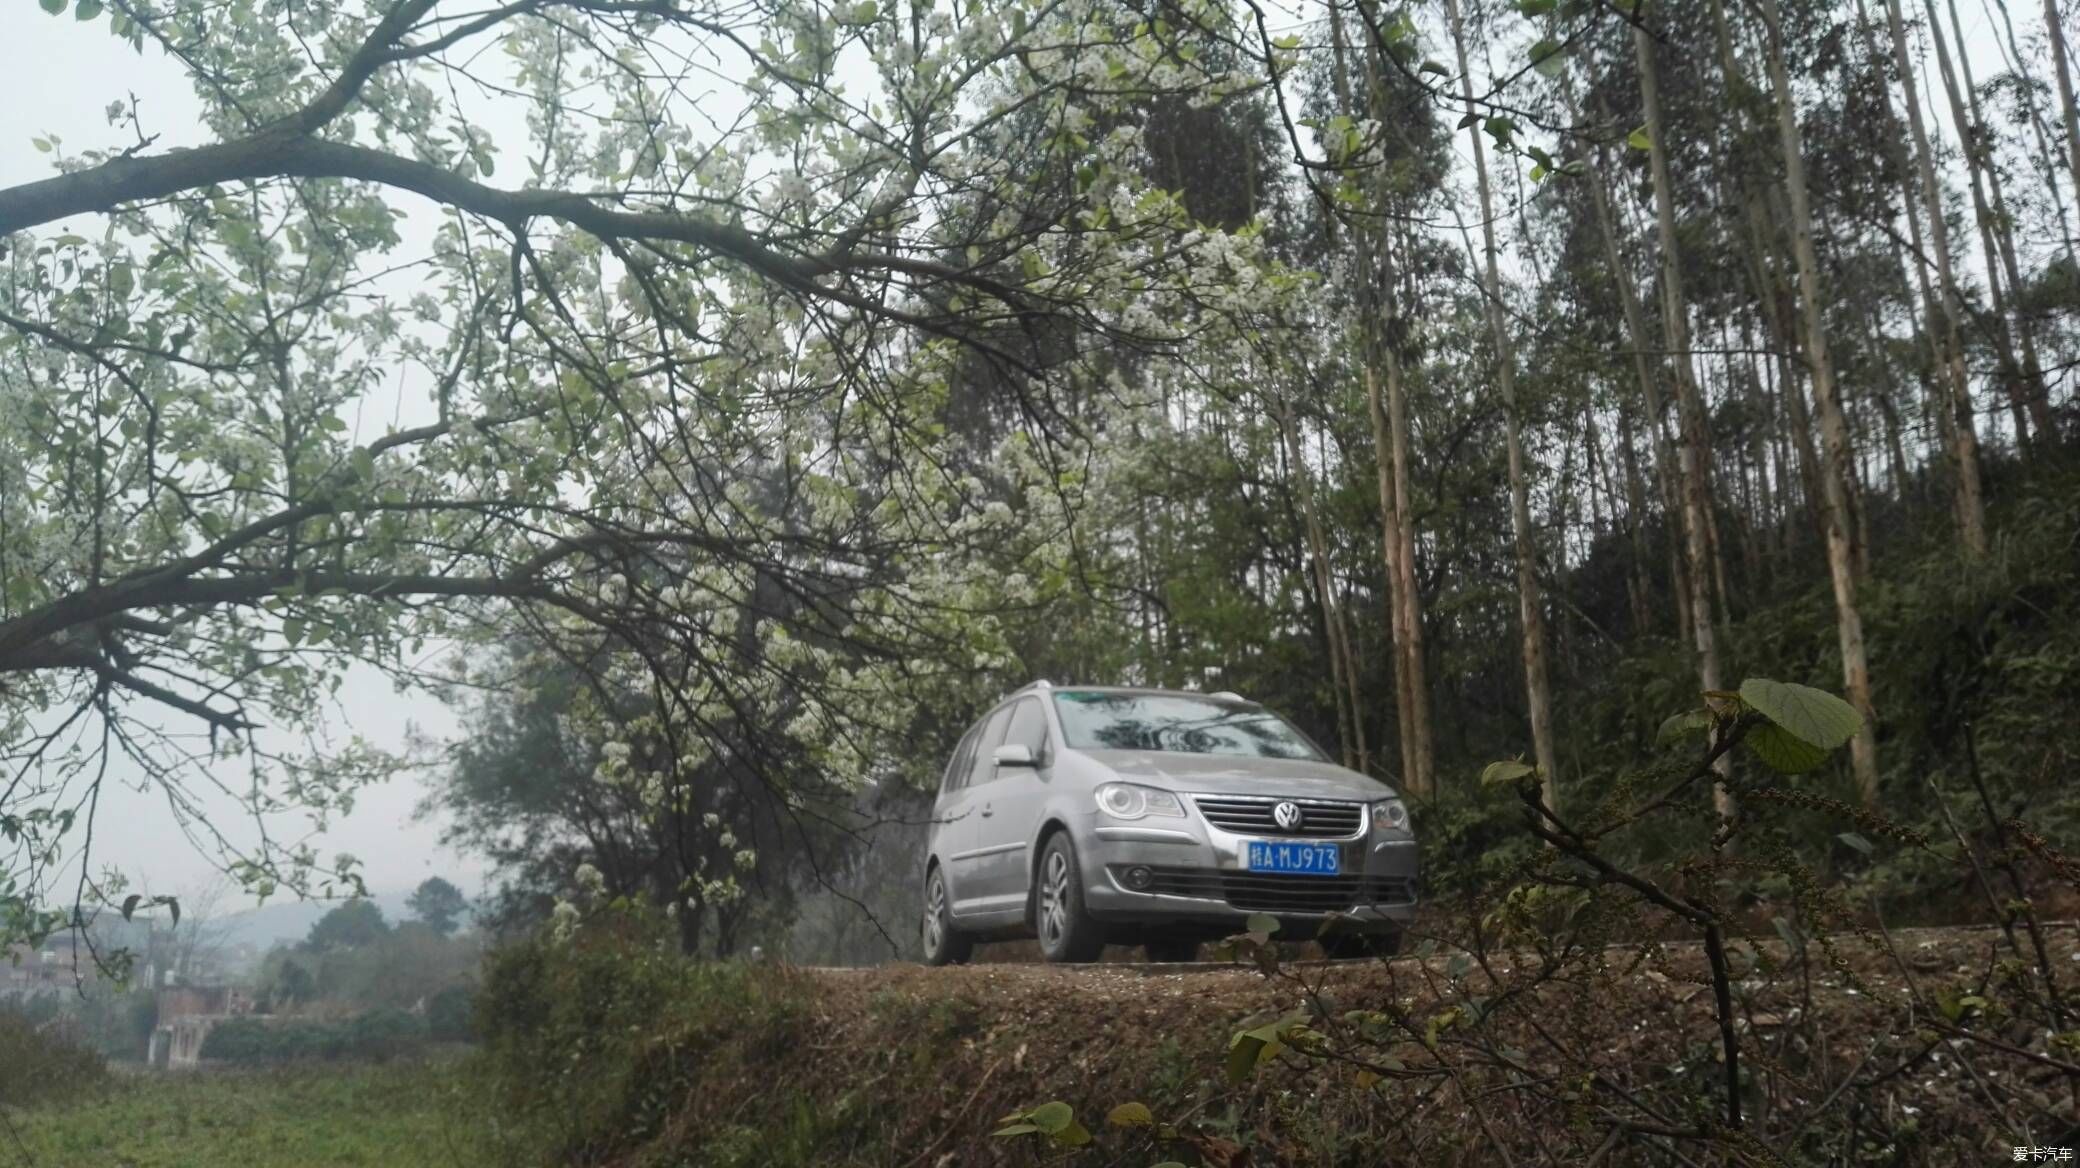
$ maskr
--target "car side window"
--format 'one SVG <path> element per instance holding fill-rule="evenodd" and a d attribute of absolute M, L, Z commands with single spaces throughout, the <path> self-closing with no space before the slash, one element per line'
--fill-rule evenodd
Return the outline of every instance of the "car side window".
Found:
<path fill-rule="evenodd" d="M 980 733 L 976 736 L 967 785 L 971 786 L 989 782 L 996 777 L 994 750 L 1004 739 L 1004 732 L 1009 721 L 1012 707 L 1003 706 L 994 711 L 980 729 Z"/>
<path fill-rule="evenodd" d="M 980 727 L 972 728 L 961 740 L 942 778 L 942 795 L 961 789 L 966 783 L 972 759 L 972 753 Z"/>
<path fill-rule="evenodd" d="M 1022 744 L 1029 748 L 1036 765 L 1045 766 L 1048 760 L 1048 735 L 1044 711 L 1038 699 L 1027 698 L 1017 702 L 1004 739 L 1004 744 Z"/>

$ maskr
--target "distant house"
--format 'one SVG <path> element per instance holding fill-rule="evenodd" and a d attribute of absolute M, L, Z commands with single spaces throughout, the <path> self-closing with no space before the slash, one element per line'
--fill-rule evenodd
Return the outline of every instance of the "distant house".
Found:
<path fill-rule="evenodd" d="M 243 987 L 222 985 L 204 986 L 174 984 L 161 987 L 156 993 L 158 1024 L 153 1033 L 147 1055 L 148 1066 L 167 1069 L 189 1069 L 199 1065 L 204 1044 L 210 1031 L 224 1019 L 249 1015 L 253 1005 L 250 992 Z"/>
<path fill-rule="evenodd" d="M 83 986 L 90 987 L 102 980 L 102 974 L 89 947 L 76 931 L 68 930 L 50 935 L 38 946 L 17 945 L 9 947 L 0 956 L 0 1000 L 31 998 L 53 993 L 71 992 Z"/>

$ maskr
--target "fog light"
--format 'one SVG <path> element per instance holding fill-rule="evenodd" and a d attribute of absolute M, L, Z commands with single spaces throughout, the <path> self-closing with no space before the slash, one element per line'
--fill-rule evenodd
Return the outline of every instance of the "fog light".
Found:
<path fill-rule="evenodd" d="M 1128 888 L 1138 891 L 1145 891 L 1151 887 L 1154 881 L 1154 874 L 1148 866 L 1135 865 L 1126 869 L 1123 875 L 1123 880 Z"/>

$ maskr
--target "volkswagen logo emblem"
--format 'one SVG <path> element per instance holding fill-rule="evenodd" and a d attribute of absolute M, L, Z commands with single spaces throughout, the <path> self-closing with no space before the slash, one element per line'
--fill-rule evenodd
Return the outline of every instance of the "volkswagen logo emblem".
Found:
<path fill-rule="evenodd" d="M 1301 806 L 1291 801 L 1281 801 L 1273 807 L 1273 817 L 1279 829 L 1290 832 L 1296 831 L 1302 826 L 1304 818 Z"/>

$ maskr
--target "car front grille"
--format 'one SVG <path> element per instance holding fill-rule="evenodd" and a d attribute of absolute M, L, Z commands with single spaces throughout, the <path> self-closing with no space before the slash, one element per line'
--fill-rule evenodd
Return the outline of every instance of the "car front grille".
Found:
<path fill-rule="evenodd" d="M 1347 911 L 1359 905 L 1408 904 L 1414 901 L 1414 881 L 1402 877 L 1316 876 L 1175 867 L 1152 867 L 1153 881 L 1146 891 L 1157 894 L 1223 900 L 1233 908 L 1254 912 L 1316 914 Z"/>
<path fill-rule="evenodd" d="M 1363 824 L 1363 805 L 1359 803 L 1303 799 L 1284 800 L 1271 797 L 1239 796 L 1194 796 L 1193 800 L 1203 817 L 1214 826 L 1236 834 L 1298 838 L 1348 838 L 1358 834 Z M 1298 806 L 1302 814 L 1302 822 L 1297 828 L 1289 830 L 1278 826 L 1274 810 L 1280 802 L 1291 802 Z"/>

